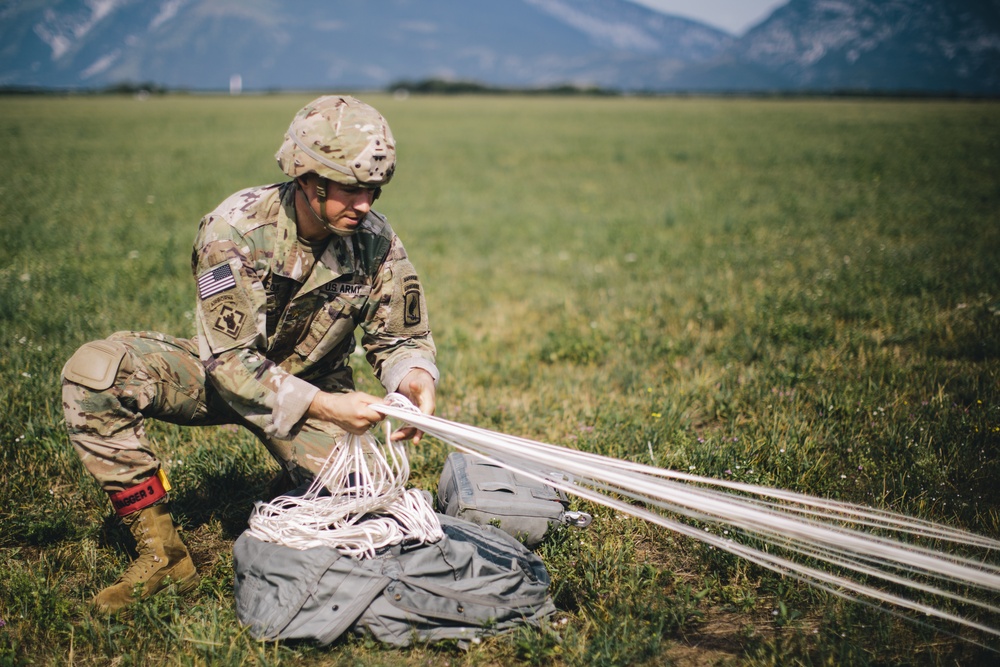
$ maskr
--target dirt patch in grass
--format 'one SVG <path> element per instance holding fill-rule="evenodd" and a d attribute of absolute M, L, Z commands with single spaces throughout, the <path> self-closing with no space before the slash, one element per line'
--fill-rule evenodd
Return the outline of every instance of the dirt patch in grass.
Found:
<path fill-rule="evenodd" d="M 708 607 L 704 612 L 703 621 L 685 630 L 683 637 L 675 639 L 663 656 L 669 660 L 669 664 L 679 667 L 700 667 L 710 665 L 736 665 L 743 653 L 745 641 L 743 630 L 746 624 L 746 616 L 721 609 Z"/>

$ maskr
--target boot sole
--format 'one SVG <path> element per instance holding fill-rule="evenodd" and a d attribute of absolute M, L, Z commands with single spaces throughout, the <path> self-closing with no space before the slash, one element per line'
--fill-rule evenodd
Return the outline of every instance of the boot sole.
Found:
<path fill-rule="evenodd" d="M 182 580 L 174 581 L 169 585 L 174 587 L 177 593 L 182 594 L 186 594 L 195 589 L 200 581 L 200 577 L 196 571 L 195 573 Z"/>

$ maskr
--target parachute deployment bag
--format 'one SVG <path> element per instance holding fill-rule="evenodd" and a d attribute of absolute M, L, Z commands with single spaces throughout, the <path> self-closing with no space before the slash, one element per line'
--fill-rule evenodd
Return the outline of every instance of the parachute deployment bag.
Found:
<path fill-rule="evenodd" d="M 362 559 L 340 554 L 335 548 L 325 546 L 302 550 L 260 540 L 244 532 L 234 545 L 236 615 L 257 639 L 309 639 L 328 645 L 349 629 L 398 647 L 447 639 L 464 640 L 503 632 L 523 623 L 535 624 L 556 610 L 548 594 L 549 576 L 541 560 L 508 535 L 494 528 L 440 515 L 444 537 L 435 543 L 393 546 L 374 558 Z"/>

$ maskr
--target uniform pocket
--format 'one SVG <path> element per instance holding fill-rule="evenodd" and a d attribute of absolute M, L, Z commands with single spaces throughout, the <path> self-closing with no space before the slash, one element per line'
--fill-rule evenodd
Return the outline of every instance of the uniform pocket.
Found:
<path fill-rule="evenodd" d="M 360 306 L 351 301 L 338 296 L 325 304 L 312 320 L 306 335 L 295 347 L 295 352 L 311 362 L 318 361 L 347 340 L 352 335 L 357 325 Z"/>

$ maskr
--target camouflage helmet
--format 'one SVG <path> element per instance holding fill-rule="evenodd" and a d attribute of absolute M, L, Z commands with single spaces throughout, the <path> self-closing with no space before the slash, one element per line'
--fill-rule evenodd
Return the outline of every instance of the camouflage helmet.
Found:
<path fill-rule="evenodd" d="M 282 171 L 293 178 L 312 173 L 344 185 L 377 188 L 389 182 L 395 169 L 395 142 L 387 122 L 377 110 L 356 98 L 348 96 L 323 96 L 311 102 L 298 112 L 291 122 L 282 144 L 275 156 Z"/>

